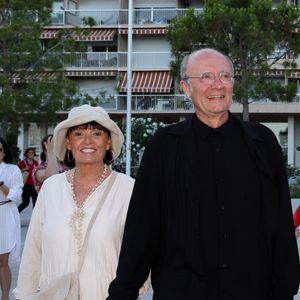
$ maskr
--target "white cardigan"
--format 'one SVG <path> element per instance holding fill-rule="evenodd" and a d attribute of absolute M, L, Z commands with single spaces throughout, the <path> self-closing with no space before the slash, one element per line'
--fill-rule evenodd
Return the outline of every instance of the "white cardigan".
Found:
<path fill-rule="evenodd" d="M 66 179 L 66 172 L 52 176 L 45 181 L 39 193 L 36 205 L 33 211 L 25 242 L 19 273 L 17 287 L 13 292 L 17 299 L 24 299 L 37 290 L 40 284 L 47 283 L 59 276 L 76 270 L 78 262 L 78 257 L 70 221 L 74 205 L 70 183 Z M 119 173 L 106 199 L 91 231 L 88 245 L 80 277 L 81 295 L 81 300 L 89 300 L 93 299 L 104 300 L 108 295 L 108 288 L 110 283 L 115 277 L 127 211 L 134 183 L 131 177 Z M 86 215 L 83 222 L 83 237 L 99 198 L 108 182 L 106 179 L 85 202 L 84 207 Z"/>

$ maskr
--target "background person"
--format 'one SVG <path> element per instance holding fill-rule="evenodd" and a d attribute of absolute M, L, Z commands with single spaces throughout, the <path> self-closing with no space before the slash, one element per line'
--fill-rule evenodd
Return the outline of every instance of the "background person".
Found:
<path fill-rule="evenodd" d="M 37 193 L 35 189 L 33 180 L 32 175 L 33 170 L 38 164 L 38 162 L 34 159 L 35 155 L 35 149 L 33 148 L 27 148 L 24 153 L 24 160 L 22 160 L 18 163 L 18 167 L 20 168 L 22 172 L 26 171 L 29 173 L 26 181 L 23 187 L 22 198 L 22 202 L 18 207 L 18 209 L 20 213 L 28 206 L 30 202 L 30 198 L 32 199 L 32 203 L 34 208 L 36 201 L 37 197 Z"/>
<path fill-rule="evenodd" d="M 0 284 L 2 295 L 1 300 L 9 300 L 9 292 L 11 284 L 11 272 L 9 266 L 9 261 L 12 262 L 20 260 L 21 237 L 20 218 L 16 203 L 20 204 L 23 184 L 22 176 L 20 170 L 17 166 L 12 164 L 13 158 L 10 150 L 6 142 L 3 138 L 0 138 Z"/>
<path fill-rule="evenodd" d="M 74 159 L 76 167 L 70 171 L 49 177 L 43 184 L 38 196 L 38 200 L 32 215 L 26 238 L 20 267 L 17 287 L 14 291 L 15 299 L 24 299 L 38 290 L 39 286 L 49 283 L 59 276 L 76 271 L 78 260 L 88 223 L 107 185 L 112 172 L 110 164 L 119 156 L 124 139 L 123 135 L 116 123 L 112 121 L 106 111 L 100 107 L 92 107 L 87 104 L 71 109 L 67 119 L 58 124 L 54 131 L 54 152 L 60 161 L 64 159 L 66 151 L 70 161 Z M 123 229 L 128 206 L 134 182 L 132 178 L 118 172 L 116 179 L 92 228 L 80 277 L 80 300 L 87 300 L 95 299 L 104 300 L 107 296 L 109 283 L 114 278 L 123 234 Z"/>
<path fill-rule="evenodd" d="M 55 174 L 61 173 L 68 170 L 67 166 L 62 165 L 64 164 L 58 160 L 53 151 L 54 144 L 53 140 L 53 136 L 54 135 L 50 134 L 46 136 L 45 136 L 42 141 L 41 143 L 42 147 L 42 151 L 40 155 L 41 162 L 40 162 L 38 166 L 35 167 L 32 173 L 32 176 L 35 188 L 38 193 L 45 179 Z"/>
<path fill-rule="evenodd" d="M 299 225 L 300 227 L 300 204 L 296 209 L 293 214 L 294 228 L 296 229 Z"/>
<path fill-rule="evenodd" d="M 191 98 L 195 108 L 195 113 L 189 120 L 163 128 L 153 137 L 146 148 L 140 165 L 128 211 L 116 279 L 110 284 L 108 300 L 136 300 L 139 286 L 145 279 L 151 269 L 153 291 L 153 299 L 180 300 L 292 300 L 298 289 L 299 283 L 299 259 L 293 225 L 291 204 L 282 151 L 273 132 L 263 125 L 241 121 L 229 112 L 233 97 L 234 73 L 232 64 L 228 57 L 213 49 L 201 49 L 186 57 L 182 63 L 181 76 L 181 86 L 186 95 Z"/>

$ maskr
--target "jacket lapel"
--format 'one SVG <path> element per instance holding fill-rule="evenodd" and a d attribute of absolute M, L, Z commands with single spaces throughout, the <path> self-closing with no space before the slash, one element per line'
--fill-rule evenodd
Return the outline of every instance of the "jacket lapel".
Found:
<path fill-rule="evenodd" d="M 272 178 L 272 173 L 266 160 L 266 154 L 263 149 L 264 141 L 248 124 L 248 123 L 244 122 L 233 116 L 234 119 L 243 131 L 245 141 L 251 154 L 254 159 L 259 170 L 264 174 L 271 178 Z"/>

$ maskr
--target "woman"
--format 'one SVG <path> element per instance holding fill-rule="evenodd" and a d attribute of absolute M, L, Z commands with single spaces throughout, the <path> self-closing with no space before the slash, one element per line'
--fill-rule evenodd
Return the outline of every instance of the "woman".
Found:
<path fill-rule="evenodd" d="M 17 207 L 17 203 L 21 201 L 21 197 L 23 184 L 23 179 L 20 170 L 17 166 L 12 164 L 13 160 L 12 155 L 5 140 L 0 137 L 0 283 L 2 294 L 1 300 L 9 300 L 9 292 L 11 284 L 11 273 L 8 262 L 18 261 L 20 257 L 21 237 L 20 216 Z"/>
<path fill-rule="evenodd" d="M 22 199 L 22 203 L 18 206 L 18 209 L 20 213 L 28 206 L 30 201 L 30 197 L 31 197 L 34 208 L 36 201 L 37 197 L 37 193 L 34 186 L 32 175 L 33 170 L 37 165 L 38 167 L 38 162 L 34 159 L 35 155 L 35 149 L 33 148 L 27 148 L 24 153 L 24 160 L 22 160 L 18 163 L 18 167 L 20 168 L 22 172 L 26 171 L 28 172 L 28 176 L 26 181 L 23 187 Z"/>
<path fill-rule="evenodd" d="M 86 229 L 97 204 L 102 195 L 111 175 L 112 171 L 109 165 L 119 156 L 124 139 L 119 127 L 112 120 L 103 108 L 86 105 L 71 109 L 67 119 L 58 124 L 54 131 L 54 152 L 59 159 L 63 161 L 66 151 L 70 161 L 74 160 L 75 168 L 67 172 L 54 175 L 45 180 L 39 193 L 37 202 L 31 218 L 24 247 L 19 273 L 17 287 L 14 291 L 15 299 L 25 299 L 38 290 L 40 286 L 48 284 L 60 276 L 75 271 L 77 266 Z M 81 300 L 89 300 L 93 299 L 102 300 L 106 299 L 109 284 L 115 276 L 126 214 L 134 182 L 132 178 L 118 172 L 115 181 L 92 228 L 90 235 L 82 269 L 79 275 Z"/>
<path fill-rule="evenodd" d="M 50 134 L 46 136 L 45 136 L 42 141 L 41 143 L 42 147 L 42 151 L 40 155 L 41 161 L 41 162 L 38 166 L 33 169 L 32 176 L 33 180 L 36 191 L 39 192 L 40 189 L 45 179 L 55 174 L 61 173 L 68 170 L 69 169 L 65 166 L 58 160 L 53 151 L 54 144 L 53 140 L 53 136 L 54 135 Z"/>

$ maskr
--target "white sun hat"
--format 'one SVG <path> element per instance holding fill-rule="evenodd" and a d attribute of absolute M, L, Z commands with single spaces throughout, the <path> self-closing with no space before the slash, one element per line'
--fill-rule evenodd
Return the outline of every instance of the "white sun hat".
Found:
<path fill-rule="evenodd" d="M 72 108 L 69 113 L 67 119 L 61 122 L 55 127 L 53 135 L 54 143 L 54 153 L 60 160 L 64 160 L 65 155 L 66 151 L 66 137 L 68 129 L 72 127 L 88 123 L 94 121 L 101 125 L 110 131 L 111 141 L 111 149 L 113 153 L 113 161 L 119 156 L 124 141 L 124 137 L 120 129 L 116 123 L 110 118 L 108 114 L 103 108 L 99 106 L 95 107 L 85 104 L 84 105 L 77 107 Z"/>

